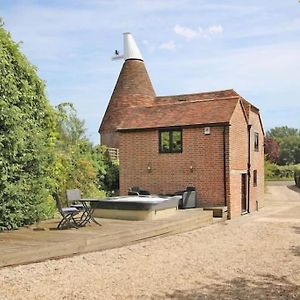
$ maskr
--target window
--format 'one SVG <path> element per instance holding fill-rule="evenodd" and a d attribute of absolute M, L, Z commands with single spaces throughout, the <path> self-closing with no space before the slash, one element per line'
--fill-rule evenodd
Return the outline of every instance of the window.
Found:
<path fill-rule="evenodd" d="M 259 151 L 259 133 L 255 133 L 254 138 L 254 149 L 255 151 Z"/>
<path fill-rule="evenodd" d="M 172 130 L 163 130 L 159 131 L 159 152 L 162 153 L 178 153 L 182 152 L 182 130 L 178 129 L 174 129 Z"/>
<path fill-rule="evenodd" d="M 257 185 L 257 170 L 254 170 L 253 173 L 253 186 L 256 187 Z"/>

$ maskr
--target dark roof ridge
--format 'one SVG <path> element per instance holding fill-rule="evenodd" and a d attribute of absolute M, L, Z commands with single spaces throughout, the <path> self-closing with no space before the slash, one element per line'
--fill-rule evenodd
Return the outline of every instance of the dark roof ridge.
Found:
<path fill-rule="evenodd" d="M 165 106 L 170 105 L 168 106 L 177 105 L 181 105 L 193 103 L 202 102 L 218 101 L 231 100 L 240 99 L 240 96 L 236 95 L 238 96 L 232 96 L 217 98 L 213 98 L 198 100 L 190 100 L 173 102 L 154 104 L 156 105 L 144 106 L 133 106 L 130 108 L 150 108 L 154 107 Z"/>
<path fill-rule="evenodd" d="M 238 96 L 238 94 L 235 90 L 231 88 L 231 89 L 218 90 L 214 91 L 209 91 L 201 92 L 186 94 L 167 95 L 161 96 L 156 96 L 156 98 L 160 98 L 173 97 L 188 96 L 192 96 L 206 94 L 219 93 L 223 92 L 227 92 L 231 91 L 236 93 Z"/>

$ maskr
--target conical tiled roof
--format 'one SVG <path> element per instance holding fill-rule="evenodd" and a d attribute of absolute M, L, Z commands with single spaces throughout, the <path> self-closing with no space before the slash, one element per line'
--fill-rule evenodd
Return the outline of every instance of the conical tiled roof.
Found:
<path fill-rule="evenodd" d="M 101 144 L 109 147 L 118 148 L 119 144 L 118 137 L 116 130 L 125 117 L 127 108 L 141 106 L 149 106 L 154 105 L 155 97 L 156 95 L 143 61 L 140 55 L 133 55 L 138 49 L 135 44 L 130 48 L 130 42 L 134 41 L 132 37 L 127 42 L 127 47 L 124 39 L 125 53 L 130 53 L 128 49 L 136 49 L 131 54 L 130 58 L 127 58 L 124 63 L 109 103 L 101 124 L 99 130 L 101 137 Z"/>

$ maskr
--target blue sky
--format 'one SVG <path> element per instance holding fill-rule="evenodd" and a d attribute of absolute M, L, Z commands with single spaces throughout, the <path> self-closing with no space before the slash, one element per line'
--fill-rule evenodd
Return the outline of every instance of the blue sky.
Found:
<path fill-rule="evenodd" d="M 98 128 L 112 92 L 122 65 L 122 61 L 111 61 L 114 50 L 118 49 L 122 52 L 122 32 L 131 31 L 140 49 L 157 95 L 167 95 L 198 92 L 233 88 L 249 101 L 260 108 L 265 129 L 285 125 L 300 129 L 300 5 L 297 0 L 221 0 L 169 0 L 109 0 L 0 0 L 0 15 L 15 41 L 22 41 L 21 50 L 38 69 L 39 75 L 46 82 L 48 98 L 53 105 L 66 101 L 72 101 L 77 108 L 79 117 L 85 120 L 89 138 L 95 143 L 99 142 Z"/>

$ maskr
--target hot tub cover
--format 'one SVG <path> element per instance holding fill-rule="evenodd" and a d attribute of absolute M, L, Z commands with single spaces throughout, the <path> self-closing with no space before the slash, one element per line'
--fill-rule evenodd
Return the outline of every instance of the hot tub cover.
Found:
<path fill-rule="evenodd" d="M 92 209 L 109 209 L 132 210 L 144 210 L 148 211 L 168 209 L 168 208 L 177 207 L 179 201 L 181 197 L 180 196 L 166 197 L 152 196 L 127 196 L 113 197 L 101 200 L 91 202 Z"/>

